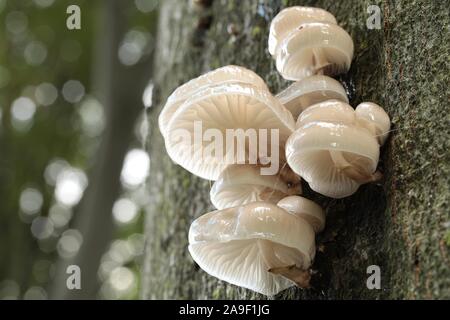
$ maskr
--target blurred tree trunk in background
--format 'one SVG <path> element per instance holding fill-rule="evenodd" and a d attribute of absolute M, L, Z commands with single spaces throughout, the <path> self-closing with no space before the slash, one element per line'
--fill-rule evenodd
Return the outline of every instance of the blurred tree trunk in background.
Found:
<path fill-rule="evenodd" d="M 415 0 L 406 2 L 382 1 L 214 1 L 210 10 L 193 10 L 185 1 L 165 1 L 161 9 L 156 62 L 157 107 L 152 110 L 150 145 L 151 159 L 150 194 L 153 204 L 146 223 L 147 246 L 142 285 L 142 298 L 263 298 L 249 291 L 221 282 L 201 271 L 190 258 L 187 248 L 187 231 L 192 220 L 213 209 L 209 199 L 210 182 L 199 179 L 170 161 L 157 125 L 157 117 L 167 97 L 178 85 L 209 70 L 229 64 L 246 66 L 261 75 L 274 93 L 289 85 L 279 75 L 267 51 L 267 38 L 270 21 L 283 6 L 299 4 L 325 8 L 335 15 L 340 25 L 352 34 L 355 44 L 355 56 L 350 73 L 339 78 L 349 89 L 351 104 L 355 106 L 362 101 L 374 101 L 383 106 L 389 114 L 393 123 L 391 137 L 383 148 L 380 165 L 385 177 L 379 184 L 365 185 L 353 196 L 340 200 L 333 200 L 316 194 L 304 185 L 305 195 L 321 204 L 327 212 L 327 228 L 316 241 L 323 248 L 317 255 L 313 268 L 318 270 L 311 290 L 291 288 L 278 295 L 278 299 L 389 298 L 450 298 L 449 225 L 448 196 L 449 192 L 448 115 L 448 58 L 449 54 L 448 9 L 444 2 Z M 366 287 L 367 267 L 374 264 L 381 267 L 381 290 L 370 290 Z M 380 30 L 367 30 L 368 5 L 379 4 L 382 19 Z M 209 30 L 198 28 L 206 25 L 198 20 L 210 13 L 213 22 Z M 236 29 L 237 35 L 227 33 L 227 29 Z"/>
<path fill-rule="evenodd" d="M 112 207 L 121 190 L 120 175 L 124 158 L 133 136 L 135 123 L 139 113 L 143 110 L 142 93 L 151 75 L 151 59 L 133 66 L 126 66 L 120 63 L 117 57 L 117 52 L 121 41 L 128 28 L 127 3 L 119 0 L 100 0 L 98 14 L 97 45 L 94 60 L 94 69 L 93 91 L 105 109 L 107 123 L 97 155 L 90 171 L 89 180 L 89 185 L 75 216 L 74 227 L 80 231 L 83 237 L 82 245 L 77 255 L 72 259 L 63 259 L 59 261 L 51 295 L 52 299 L 95 299 L 99 290 L 98 270 L 101 257 L 106 250 L 111 240 L 114 230 L 112 214 Z M 72 264 L 78 265 L 81 270 L 81 290 L 68 290 L 66 286 L 66 267 Z"/>

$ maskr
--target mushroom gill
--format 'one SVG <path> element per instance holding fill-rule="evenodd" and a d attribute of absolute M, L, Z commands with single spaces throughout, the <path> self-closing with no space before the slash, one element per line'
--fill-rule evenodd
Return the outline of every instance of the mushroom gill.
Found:
<path fill-rule="evenodd" d="M 196 263 L 206 272 L 218 278 L 233 284 L 247 288 L 266 295 L 273 295 L 295 284 L 307 287 L 309 278 L 309 269 L 315 254 L 315 235 L 314 230 L 310 223 L 300 215 L 293 214 L 272 203 L 258 201 L 241 206 L 214 211 L 201 216 L 192 223 L 189 232 L 189 252 Z"/>
<path fill-rule="evenodd" d="M 163 109 L 159 116 L 158 121 L 160 131 L 164 137 L 166 136 L 167 126 L 174 114 L 181 105 L 193 95 L 205 88 L 220 85 L 237 83 L 238 84 L 245 84 L 257 87 L 257 88 L 269 91 L 265 83 L 257 74 L 250 70 L 243 67 L 233 65 L 229 65 L 211 71 L 189 81 L 179 87 L 169 96 Z"/>
<path fill-rule="evenodd" d="M 255 164 L 260 162 L 266 164 L 272 158 L 280 165 L 284 160 L 284 146 L 286 141 L 295 128 L 295 123 L 291 114 L 266 88 L 245 82 L 235 82 L 231 80 L 204 86 L 193 93 L 173 112 L 171 104 L 165 106 L 171 110 L 165 112 L 171 115 L 168 123 L 165 127 L 165 147 L 172 160 L 194 174 L 208 180 L 216 180 L 220 174 L 228 165 L 248 163 Z M 262 154 L 263 149 L 278 154 Z M 264 83 L 260 78 L 256 83 Z"/>

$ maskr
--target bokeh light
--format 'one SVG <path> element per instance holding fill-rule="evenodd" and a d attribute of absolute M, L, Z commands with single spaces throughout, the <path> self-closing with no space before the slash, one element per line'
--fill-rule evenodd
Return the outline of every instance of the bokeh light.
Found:
<path fill-rule="evenodd" d="M 34 219 L 31 225 L 31 232 L 35 238 L 40 239 L 38 240 L 45 239 L 51 236 L 54 230 L 53 222 L 48 218 L 46 217 L 39 216 Z"/>
<path fill-rule="evenodd" d="M 32 41 L 25 47 L 24 54 L 25 61 L 30 65 L 35 66 L 42 64 L 45 60 L 47 56 L 47 49 L 44 44 L 38 41 Z"/>
<path fill-rule="evenodd" d="M 134 65 L 139 62 L 144 55 L 149 53 L 153 48 L 151 40 L 151 35 L 147 32 L 135 29 L 132 29 L 126 33 L 122 42 L 118 50 L 118 57 L 121 63 L 125 65 L 130 66 Z"/>
<path fill-rule="evenodd" d="M 5 21 L 6 27 L 9 32 L 15 35 L 17 35 L 26 31 L 27 29 L 28 23 L 28 19 L 24 12 L 18 11 L 13 11 L 7 14 Z"/>
<path fill-rule="evenodd" d="M 118 291 L 124 293 L 128 292 L 136 285 L 136 281 L 135 277 L 133 273 L 129 268 L 123 267 L 119 267 L 114 269 L 111 273 L 110 280 L 111 283 L 113 288 Z"/>
<path fill-rule="evenodd" d="M 71 209 L 57 203 L 53 204 L 49 210 L 49 217 L 53 224 L 55 228 L 62 228 L 68 225 L 72 217 L 73 213 Z"/>
<path fill-rule="evenodd" d="M 33 0 L 34 3 L 39 7 L 45 8 L 51 6 L 56 1 L 54 0 Z"/>
<path fill-rule="evenodd" d="M 38 104 L 44 106 L 49 106 L 53 104 L 56 100 L 58 96 L 58 91 L 56 87 L 52 84 L 47 82 L 45 82 L 38 85 L 35 90 L 35 98 Z"/>
<path fill-rule="evenodd" d="M 33 119 L 33 117 L 36 111 L 36 105 L 33 100 L 27 97 L 20 97 L 13 101 L 11 108 L 11 114 L 12 118 L 11 119 L 13 127 L 18 130 L 23 130 L 28 129 Z"/>
<path fill-rule="evenodd" d="M 119 224 L 119 225 L 123 224 L 127 224 L 132 222 L 136 220 L 138 213 L 138 208 L 134 202 L 129 199 L 125 198 L 122 198 L 117 200 L 114 204 L 112 211 L 115 222 Z"/>
<path fill-rule="evenodd" d="M 58 242 L 57 247 L 57 251 L 59 255 L 63 258 L 70 258 L 75 256 L 78 252 L 83 242 L 83 238 L 81 234 L 78 230 L 74 229 L 67 229 L 61 236 Z"/>
<path fill-rule="evenodd" d="M 148 13 L 156 9 L 158 2 L 157 0 L 135 0 L 135 4 L 137 9 L 141 12 L 144 13 Z"/>
<path fill-rule="evenodd" d="M 142 255 L 144 250 L 145 240 L 144 235 L 139 233 L 135 233 L 135 234 L 130 235 L 127 240 L 130 249 L 132 253 L 135 257 L 138 257 Z"/>
<path fill-rule="evenodd" d="M 57 179 L 58 175 L 63 171 L 63 169 L 70 167 L 69 163 L 66 160 L 57 158 L 52 160 L 51 160 L 47 166 L 44 172 L 44 176 L 46 183 L 52 186 L 55 186 Z"/>
<path fill-rule="evenodd" d="M 149 173 L 150 165 L 150 159 L 148 154 L 145 150 L 139 149 L 132 149 L 127 153 L 122 170 L 121 174 L 121 178 L 122 182 L 125 186 L 130 188 L 134 188 L 144 183 Z"/>
<path fill-rule="evenodd" d="M 86 134 L 90 137 L 95 137 L 99 135 L 103 131 L 105 124 L 105 117 L 103 107 L 101 103 L 96 99 L 92 97 L 88 97 L 83 100 L 79 109 L 79 113 L 81 120 L 82 128 Z"/>
<path fill-rule="evenodd" d="M 30 216 L 37 214 L 40 211 L 43 204 L 43 198 L 42 193 L 38 190 L 34 188 L 27 188 L 22 191 L 22 192 L 19 199 L 19 206 L 21 211 L 27 215 Z"/>
<path fill-rule="evenodd" d="M 56 182 L 55 193 L 55 197 L 58 202 L 66 206 L 71 207 L 75 205 L 80 201 L 84 191 L 87 186 L 88 182 L 87 176 L 84 172 L 79 169 L 75 168 L 65 168 L 58 176 Z"/>
<path fill-rule="evenodd" d="M 67 102 L 74 103 L 80 102 L 82 98 L 83 98 L 85 93 L 85 89 L 83 85 L 80 81 L 76 80 L 68 80 L 63 86 L 62 90 L 62 94 L 64 98 Z"/>

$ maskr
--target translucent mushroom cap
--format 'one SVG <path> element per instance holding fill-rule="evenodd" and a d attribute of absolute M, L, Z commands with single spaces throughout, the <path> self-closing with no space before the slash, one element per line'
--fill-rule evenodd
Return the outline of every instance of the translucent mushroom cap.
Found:
<path fill-rule="evenodd" d="M 289 196 L 282 199 L 276 205 L 284 209 L 291 214 L 296 215 L 306 220 L 312 227 L 316 233 L 320 232 L 324 229 L 325 225 L 325 214 L 322 208 L 314 202 L 310 200 L 303 197 L 292 195 L 294 196 Z"/>
<path fill-rule="evenodd" d="M 312 189 L 324 195 L 335 198 L 341 198 L 353 194 L 361 184 L 377 180 L 381 176 L 376 170 L 379 157 L 379 144 L 376 135 L 366 121 L 362 121 L 359 115 L 349 105 L 335 100 L 331 100 L 314 105 L 302 113 L 297 121 L 297 129 L 287 142 L 286 147 L 286 155 L 287 161 L 292 170 L 306 180 Z"/>
<path fill-rule="evenodd" d="M 291 194 L 301 194 L 301 188 L 300 178 L 294 174 L 292 175 L 281 174 L 271 175 L 263 175 L 261 171 L 261 166 L 255 165 L 231 165 L 222 172 L 218 180 L 214 183 L 210 192 L 211 203 L 218 209 L 223 209 L 238 206 L 257 201 L 266 201 L 272 203 L 276 203 L 283 198 Z"/>
<path fill-rule="evenodd" d="M 335 18 L 332 14 L 325 10 L 318 8 L 298 6 L 293 6 L 280 11 L 272 21 L 270 27 L 268 46 L 270 54 L 275 55 L 279 45 L 291 31 L 303 24 L 311 22 L 324 22 L 336 24 L 337 23 Z"/>
<path fill-rule="evenodd" d="M 160 114 L 158 121 L 160 130 L 163 136 L 166 136 L 167 126 L 173 115 L 181 105 L 184 102 L 197 92 L 205 88 L 225 84 L 230 84 L 235 83 L 248 84 L 267 91 L 268 89 L 265 83 L 257 74 L 250 70 L 243 67 L 233 65 L 229 65 L 214 70 L 189 81 L 179 87 L 169 96 L 163 109 Z"/>
<path fill-rule="evenodd" d="M 273 204 L 265 202 L 255 202 L 243 206 L 210 212 L 200 217 L 193 222 L 189 231 L 189 251 L 195 262 L 205 271 L 211 275 L 228 282 L 267 295 L 273 295 L 293 285 L 292 281 L 271 270 L 294 268 L 298 271 L 308 269 L 315 254 L 314 230 L 304 219 L 292 214 Z"/>
<path fill-rule="evenodd" d="M 344 102 L 348 103 L 348 100 L 346 92 L 342 85 L 336 80 L 330 77 L 321 75 L 315 75 L 305 79 L 295 82 L 275 96 L 292 114 L 295 120 L 297 119 L 301 112 L 305 110 L 312 105 L 331 99 L 335 99 Z"/>
<path fill-rule="evenodd" d="M 374 103 L 370 102 L 363 102 L 356 107 L 355 112 L 360 121 L 364 122 L 363 126 L 364 125 L 370 129 L 377 138 L 380 144 L 383 145 L 387 138 L 389 133 L 391 123 L 388 114 L 378 105 Z"/>
<path fill-rule="evenodd" d="M 269 91 L 249 84 L 232 82 L 213 86 L 208 86 L 198 91 L 180 105 L 171 117 L 166 129 L 165 140 L 166 149 L 171 159 L 192 173 L 205 179 L 216 180 L 224 169 L 230 164 L 257 163 L 267 164 L 271 157 L 273 161 L 284 162 L 284 146 L 287 139 L 295 128 L 295 123 L 291 114 Z M 279 153 L 271 155 L 272 150 Z"/>
<path fill-rule="evenodd" d="M 303 24 L 289 33 L 279 45 L 275 55 L 277 69 L 285 79 L 297 81 L 316 74 L 334 75 L 349 71 L 354 51 L 353 41 L 347 32 L 336 24 L 321 22 L 313 22 L 311 23 Z"/>
<path fill-rule="evenodd" d="M 356 123 L 356 119 L 354 109 L 348 104 L 338 100 L 333 99 L 315 104 L 307 108 L 297 119 L 296 128 L 299 128 L 309 123 L 318 121 L 334 123 L 345 124 L 352 124 Z"/>

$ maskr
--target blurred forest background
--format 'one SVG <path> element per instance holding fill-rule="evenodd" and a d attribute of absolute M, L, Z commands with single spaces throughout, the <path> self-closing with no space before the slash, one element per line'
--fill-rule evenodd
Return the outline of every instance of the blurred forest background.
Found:
<path fill-rule="evenodd" d="M 143 219 L 149 199 L 145 195 L 145 183 L 149 170 L 150 160 L 144 144 L 147 129 L 145 109 L 151 105 L 152 95 L 151 70 L 158 0 L 0 0 L 0 299 L 92 298 L 115 299 L 133 299 L 138 297 L 141 261 L 144 243 L 143 234 Z M 66 286 L 66 267 L 70 264 L 79 264 L 82 274 L 82 290 L 67 291 Z M 81 30 L 68 30 L 66 26 L 67 7 L 74 4 L 81 8 Z"/>

